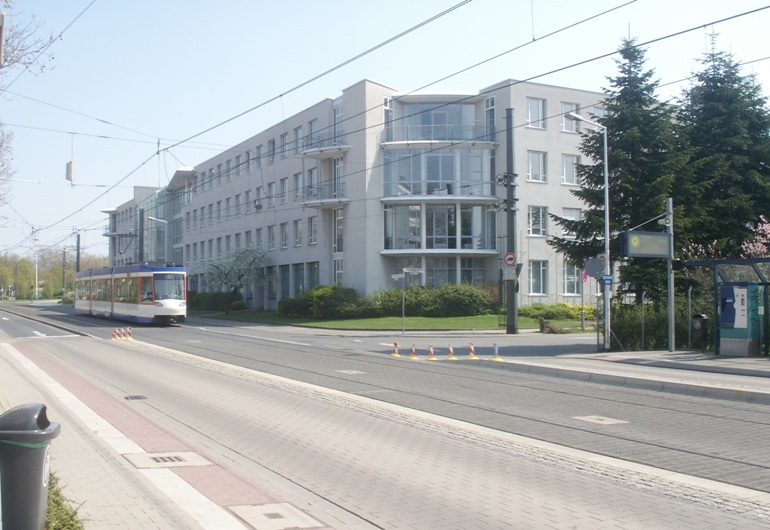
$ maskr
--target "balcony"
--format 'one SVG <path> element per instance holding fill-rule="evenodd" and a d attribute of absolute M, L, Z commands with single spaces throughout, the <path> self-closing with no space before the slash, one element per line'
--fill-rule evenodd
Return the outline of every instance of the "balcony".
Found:
<path fill-rule="evenodd" d="M 305 136 L 302 145 L 298 147 L 297 156 L 322 160 L 341 156 L 351 148 L 346 144 L 344 134 L 340 132 L 335 133 L 331 132 L 329 133 L 321 133 Z"/>
<path fill-rule="evenodd" d="M 459 236 L 426 237 L 424 249 L 419 236 L 392 237 L 386 237 L 384 248 L 381 252 L 382 255 L 400 257 L 431 255 L 436 256 L 488 257 L 496 256 L 500 253 L 496 248 L 494 239 L 484 235 L 464 235 Z"/>
<path fill-rule="evenodd" d="M 469 125 L 413 125 L 400 127 L 386 127 L 380 139 L 380 144 L 397 144 L 396 147 L 417 146 L 427 144 L 468 144 L 473 145 L 488 144 L 491 149 L 495 144 L 494 131 L 488 130 L 485 126 Z"/>
<path fill-rule="evenodd" d="M 320 209 L 329 209 L 341 206 L 350 202 L 350 198 L 346 197 L 344 193 L 344 182 L 327 182 L 320 185 L 305 187 L 302 192 L 302 198 L 305 206 Z"/>

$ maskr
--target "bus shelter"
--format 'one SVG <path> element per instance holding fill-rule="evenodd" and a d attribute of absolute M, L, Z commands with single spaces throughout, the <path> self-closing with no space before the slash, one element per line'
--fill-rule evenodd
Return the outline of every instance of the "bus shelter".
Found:
<path fill-rule="evenodd" d="M 768 287 L 770 276 L 770 258 L 748 258 L 742 259 L 684 261 L 684 267 L 704 267 L 713 269 L 714 287 L 713 333 L 715 354 L 747 356 L 768 355 L 770 330 L 770 316 L 766 310 L 769 306 Z"/>

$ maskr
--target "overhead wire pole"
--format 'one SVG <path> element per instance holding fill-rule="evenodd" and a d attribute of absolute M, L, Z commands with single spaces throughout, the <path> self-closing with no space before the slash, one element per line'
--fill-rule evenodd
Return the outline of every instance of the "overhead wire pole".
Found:
<path fill-rule="evenodd" d="M 516 216 L 517 212 L 516 203 L 516 175 L 514 171 L 514 158 L 513 119 L 513 108 L 506 108 L 506 196 L 507 214 L 506 223 L 507 229 L 506 252 L 516 254 Z M 518 315 L 516 295 L 516 286 L 518 282 L 518 275 L 513 279 L 506 280 L 506 292 L 507 300 L 506 309 L 507 313 L 506 324 L 506 334 L 518 334 Z"/>

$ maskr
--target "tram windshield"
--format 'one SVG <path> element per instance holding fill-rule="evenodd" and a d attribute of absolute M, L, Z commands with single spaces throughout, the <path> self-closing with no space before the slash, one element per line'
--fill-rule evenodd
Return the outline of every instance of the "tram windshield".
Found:
<path fill-rule="evenodd" d="M 155 300 L 175 299 L 180 300 L 184 300 L 184 275 L 180 274 L 170 274 L 162 273 L 154 275 L 154 284 Z"/>

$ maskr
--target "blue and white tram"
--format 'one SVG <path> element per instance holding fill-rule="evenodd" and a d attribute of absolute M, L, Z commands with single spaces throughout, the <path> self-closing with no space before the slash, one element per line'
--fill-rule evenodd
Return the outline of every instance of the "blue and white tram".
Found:
<path fill-rule="evenodd" d="M 186 317 L 186 275 L 184 267 L 153 266 L 144 264 L 136 264 L 116 267 L 91 269 L 76 273 L 76 283 L 74 308 L 76 313 L 147 324 L 153 323 L 165 326 L 184 321 Z"/>

